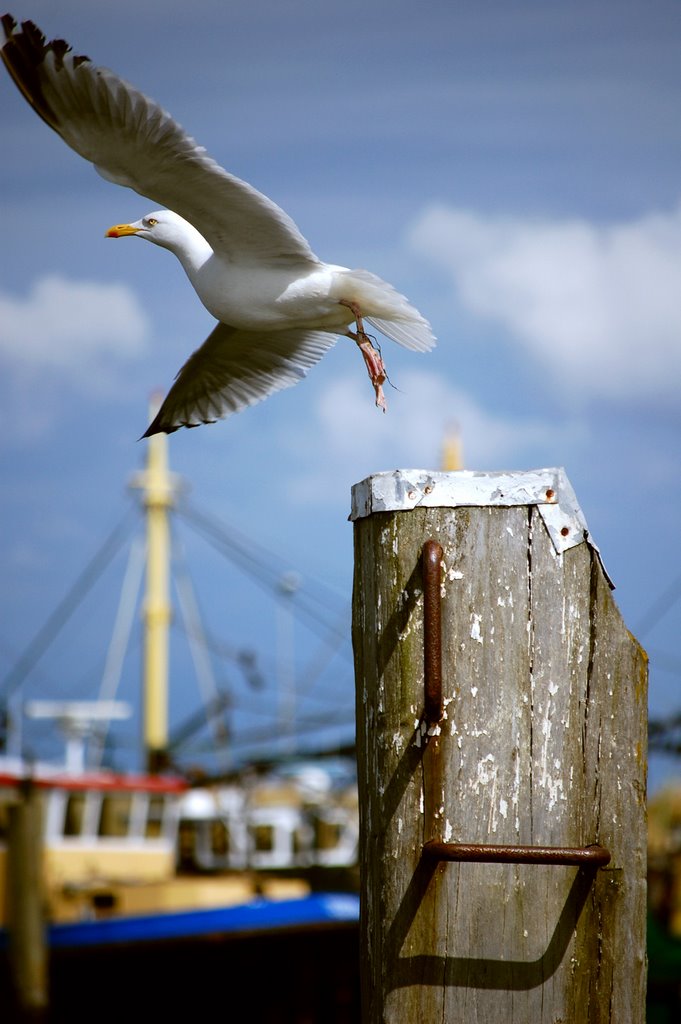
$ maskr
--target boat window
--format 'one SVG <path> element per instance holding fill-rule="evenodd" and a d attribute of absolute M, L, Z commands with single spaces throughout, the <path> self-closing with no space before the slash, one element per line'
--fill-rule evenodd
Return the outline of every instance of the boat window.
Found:
<path fill-rule="evenodd" d="M 317 850 L 328 850 L 336 848 L 339 844 L 343 833 L 343 825 L 339 822 L 326 819 L 317 816 L 314 821 L 314 845 Z"/>
<path fill-rule="evenodd" d="M 145 832 L 145 837 L 150 839 L 162 837 L 163 832 L 163 823 L 165 803 L 165 799 L 163 795 L 154 794 L 150 797 Z"/>
<path fill-rule="evenodd" d="M 211 852 L 216 856 L 225 857 L 230 851 L 230 842 L 229 831 L 225 824 L 221 821 L 213 821 L 211 824 Z"/>
<path fill-rule="evenodd" d="M 255 850 L 260 852 L 265 851 L 272 851 L 274 848 L 274 828 L 268 824 L 256 824 L 251 830 Z"/>
<path fill-rule="evenodd" d="M 85 792 L 72 792 L 68 794 L 64 824 L 64 835 L 68 837 L 71 836 L 78 836 L 82 834 L 84 817 L 85 801 Z"/>
<path fill-rule="evenodd" d="M 195 821 L 184 819 L 179 822 L 178 837 L 179 863 L 181 867 L 186 868 L 194 866 L 197 841 L 197 825 Z"/>
<path fill-rule="evenodd" d="M 129 833 L 132 799 L 129 793 L 114 793 L 103 796 L 98 834 L 103 837 L 125 837 Z"/>

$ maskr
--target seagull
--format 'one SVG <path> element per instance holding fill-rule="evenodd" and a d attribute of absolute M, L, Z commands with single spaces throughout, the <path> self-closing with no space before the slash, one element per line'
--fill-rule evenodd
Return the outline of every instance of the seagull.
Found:
<path fill-rule="evenodd" d="M 132 223 L 114 225 L 106 236 L 143 238 L 175 254 L 202 303 L 217 322 L 209 336 L 182 366 L 144 437 L 220 420 L 300 381 L 342 335 L 351 339 L 359 346 L 375 395 L 375 404 L 385 412 L 384 386 L 387 376 L 381 353 L 367 332 L 365 324 L 408 349 L 425 353 L 436 344 L 430 325 L 402 294 L 373 273 L 323 262 L 316 256 L 292 219 L 269 198 L 221 167 L 155 102 L 111 71 L 93 64 L 88 57 L 74 55 L 69 44 L 60 38 L 49 41 L 30 20 L 19 26 L 9 13 L 0 18 L 6 39 L 0 53 L 12 79 L 37 114 L 108 181 L 128 187 L 164 207 Z"/>

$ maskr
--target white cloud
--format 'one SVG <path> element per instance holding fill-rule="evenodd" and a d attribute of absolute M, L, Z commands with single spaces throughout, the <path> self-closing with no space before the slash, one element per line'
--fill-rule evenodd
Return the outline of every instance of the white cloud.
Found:
<path fill-rule="evenodd" d="M 544 361 L 559 383 L 571 392 L 614 398 L 677 398 L 681 375 L 681 206 L 667 214 L 651 214 L 632 222 L 601 227 L 582 220 L 538 220 L 488 216 L 443 206 L 428 208 L 412 230 L 412 244 L 451 273 L 460 302 L 472 312 L 500 323 L 533 357 Z"/>
<path fill-rule="evenodd" d="M 318 394 L 315 404 L 313 429 L 291 431 L 283 441 L 292 451 L 304 453 L 305 471 L 293 476 L 291 490 L 296 500 L 315 503 L 349 501 L 350 486 L 373 473 L 400 468 L 442 468 L 444 442 L 453 424 L 457 428 L 462 444 L 464 465 L 481 469 L 501 469 L 525 464 L 527 468 L 553 462 L 554 451 L 566 455 L 570 440 L 581 440 L 581 430 L 572 424 L 529 419 L 505 418 L 486 411 L 464 392 L 450 385 L 440 376 L 428 371 L 409 371 L 400 381 L 400 393 L 387 390 L 388 410 L 384 416 L 374 406 L 371 390 L 363 374 L 339 376 Z"/>
<path fill-rule="evenodd" d="M 0 356 L 13 367 L 38 374 L 54 371 L 78 380 L 89 374 L 102 360 L 127 361 L 138 356 L 144 349 L 149 329 L 148 320 L 133 293 L 123 285 L 68 280 L 55 274 L 39 278 L 25 299 L 0 292 Z"/>
<path fill-rule="evenodd" d="M 3 418 L 15 440 L 31 441 L 42 438 L 63 413 L 64 405 L 75 393 L 89 397 L 116 396 L 125 380 L 124 374 L 132 361 L 144 354 L 150 332 L 148 319 L 132 291 L 123 285 L 68 280 L 58 275 L 50 275 L 38 279 L 25 299 L 0 291 L 0 365 L 2 369 L 2 392 Z"/>

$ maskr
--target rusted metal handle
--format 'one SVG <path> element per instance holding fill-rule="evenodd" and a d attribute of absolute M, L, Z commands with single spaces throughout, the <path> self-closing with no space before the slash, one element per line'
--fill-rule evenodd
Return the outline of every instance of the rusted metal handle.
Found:
<path fill-rule="evenodd" d="M 433 840 L 425 843 L 423 847 L 424 855 L 437 860 L 472 862 L 565 865 L 590 865 L 601 867 L 609 863 L 611 855 L 608 849 L 597 844 L 584 847 L 558 847 L 449 843 Z"/>
<path fill-rule="evenodd" d="M 611 855 L 609 850 L 597 844 L 581 847 L 557 847 L 453 843 L 431 840 L 423 845 L 423 854 L 433 859 L 446 861 L 590 866 L 601 867 L 610 862 Z M 424 714 L 428 724 L 437 724 L 443 716 L 442 675 L 441 582 L 442 546 L 431 538 L 424 543 L 422 551 L 422 577 L 424 600 Z"/>
<path fill-rule="evenodd" d="M 443 548 L 437 541 L 429 540 L 424 543 L 422 551 L 422 575 L 424 603 L 424 708 L 426 721 L 430 724 L 436 724 L 441 720 L 443 713 L 442 682 L 441 590 L 441 566 L 443 555 Z"/>

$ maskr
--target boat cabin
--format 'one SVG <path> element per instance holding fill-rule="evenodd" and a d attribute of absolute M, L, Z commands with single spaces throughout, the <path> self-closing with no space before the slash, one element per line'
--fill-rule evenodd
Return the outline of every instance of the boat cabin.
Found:
<path fill-rule="evenodd" d="M 35 771 L 32 775 L 0 764 L 0 925 L 4 920 L 7 845 L 11 840 L 12 808 L 25 798 L 28 787 L 37 790 L 41 804 L 44 880 L 47 915 L 50 920 L 73 920 L 105 913 L 119 907 L 124 889 L 132 889 L 164 882 L 175 875 L 180 798 L 187 788 L 185 781 L 172 777 L 120 774 L 102 771 L 74 775 Z"/>

